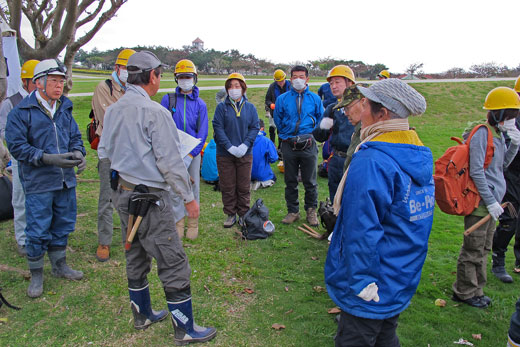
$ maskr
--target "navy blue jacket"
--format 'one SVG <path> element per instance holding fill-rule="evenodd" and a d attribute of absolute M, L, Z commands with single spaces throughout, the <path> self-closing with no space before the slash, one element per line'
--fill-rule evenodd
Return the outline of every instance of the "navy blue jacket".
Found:
<path fill-rule="evenodd" d="M 323 112 L 323 108 L 322 103 L 318 95 L 310 91 L 308 87 L 300 94 L 292 87 L 289 91 L 279 96 L 276 101 L 274 113 L 274 120 L 279 133 L 279 137 L 283 140 L 299 135 L 307 134 L 311 134 L 313 130 L 321 120 Z M 301 115 L 298 114 L 298 98 L 303 97 L 301 105 Z M 297 133 L 295 134 L 295 130 L 296 124 L 299 118 L 301 118 L 301 122 Z"/>
<path fill-rule="evenodd" d="M 214 137 L 217 147 L 217 155 L 233 156 L 226 150 L 233 146 L 237 147 L 243 143 L 248 147 L 246 155 L 251 154 L 252 149 L 254 142 L 259 130 L 259 121 L 257 111 L 255 107 L 252 103 L 248 102 L 246 96 L 243 96 L 238 107 L 239 115 L 235 110 L 229 97 L 223 102 L 218 104 L 212 121 L 214 132 Z"/>
<path fill-rule="evenodd" d="M 326 107 L 323 117 L 328 117 L 334 119 L 333 127 L 329 130 L 321 129 L 318 123 L 313 132 L 315 139 L 320 142 L 326 142 L 330 135 L 330 144 L 333 150 L 345 152 L 347 151 L 350 144 L 352 135 L 354 131 L 354 127 L 345 115 L 342 108 L 333 112 L 332 108 L 338 103 L 336 102 Z"/>
<path fill-rule="evenodd" d="M 76 180 L 74 168 L 63 168 L 45 165 L 41 160 L 44 153 L 51 154 L 57 154 L 78 151 L 86 155 L 78 126 L 72 115 L 73 104 L 67 97 L 61 96 L 59 105 L 52 120 L 47 114 L 36 98 L 35 91 L 25 98 L 9 113 L 6 126 L 6 140 L 10 154 L 19 162 L 19 175 L 25 194 L 49 192 L 63 189 L 65 183 L 66 188 L 76 187 Z"/>
<path fill-rule="evenodd" d="M 318 94 L 322 100 L 323 104 L 325 108 L 329 105 L 337 102 L 337 98 L 333 95 L 330 86 L 329 82 L 322 84 L 318 90 Z"/>
<path fill-rule="evenodd" d="M 291 84 L 290 80 L 285 80 L 285 83 L 282 89 L 276 81 L 270 84 L 270 85 L 267 91 L 265 99 L 265 110 L 267 111 L 271 111 L 270 105 L 275 103 L 278 96 L 286 92 L 290 89 L 291 85 Z"/>

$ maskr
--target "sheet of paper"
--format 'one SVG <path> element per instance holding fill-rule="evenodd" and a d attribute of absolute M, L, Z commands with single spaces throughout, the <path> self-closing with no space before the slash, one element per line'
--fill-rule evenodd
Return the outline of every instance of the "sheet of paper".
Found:
<path fill-rule="evenodd" d="M 181 130 L 177 129 L 180 142 L 180 149 L 181 157 L 183 158 L 189 154 L 201 141 L 201 140 L 194 137 Z"/>

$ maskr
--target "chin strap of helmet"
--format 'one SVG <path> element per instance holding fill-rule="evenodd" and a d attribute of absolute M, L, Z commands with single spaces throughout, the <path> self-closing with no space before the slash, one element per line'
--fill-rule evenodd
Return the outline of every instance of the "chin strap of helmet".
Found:
<path fill-rule="evenodd" d="M 491 114 L 493 118 L 493 119 L 497 125 L 501 122 L 503 121 L 503 117 L 504 115 L 505 109 L 501 109 L 499 113 L 498 114 L 498 120 L 497 117 L 497 113 L 496 111 L 492 111 Z"/>

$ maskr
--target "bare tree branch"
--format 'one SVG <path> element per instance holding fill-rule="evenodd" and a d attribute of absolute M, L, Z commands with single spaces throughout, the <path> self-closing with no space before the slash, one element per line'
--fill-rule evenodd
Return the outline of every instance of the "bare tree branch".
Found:
<path fill-rule="evenodd" d="M 95 11 L 90 14 L 86 17 L 82 19 L 77 22 L 76 29 L 89 22 L 96 18 L 98 14 L 99 14 L 103 7 L 105 2 L 105 0 L 100 0 L 98 5 Z M 82 7 L 80 4 L 80 13 L 82 13 L 81 8 Z M 86 2 L 88 2 L 87 1 L 84 1 L 81 3 Z M 92 3 L 92 1 L 88 1 L 89 2 Z"/>
<path fill-rule="evenodd" d="M 56 9 L 52 12 L 54 12 L 54 19 L 51 26 L 52 33 L 51 36 L 52 38 L 56 38 L 59 34 L 61 30 L 60 30 L 63 14 L 63 13 L 68 6 L 69 5 L 73 3 L 75 1 L 67 0 L 62 0 L 57 2 L 57 4 Z M 69 13 L 66 18 L 69 19 Z"/>

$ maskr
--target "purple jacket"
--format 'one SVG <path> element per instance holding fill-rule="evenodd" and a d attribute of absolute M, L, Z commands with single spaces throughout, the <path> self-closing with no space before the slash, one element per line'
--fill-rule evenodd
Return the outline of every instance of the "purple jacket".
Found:
<path fill-rule="evenodd" d="M 208 117 L 206 104 L 199 96 L 199 91 L 198 87 L 194 86 L 191 94 L 182 94 L 180 89 L 178 86 L 175 92 L 177 96 L 177 100 L 176 105 L 169 106 L 169 98 L 168 94 L 164 95 L 161 101 L 161 105 L 168 109 L 172 114 L 173 119 L 178 129 L 183 131 L 196 138 L 201 139 L 201 142 L 189 153 L 194 157 L 200 154 L 206 140 L 208 133 Z"/>

